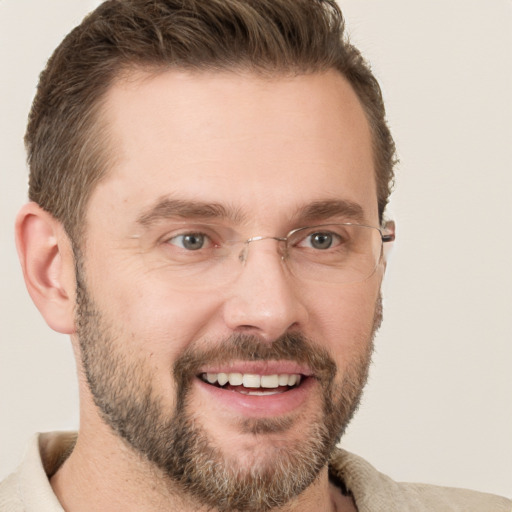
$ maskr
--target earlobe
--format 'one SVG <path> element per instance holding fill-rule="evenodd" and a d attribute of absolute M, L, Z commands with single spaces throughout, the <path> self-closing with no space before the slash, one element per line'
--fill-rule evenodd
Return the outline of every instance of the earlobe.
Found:
<path fill-rule="evenodd" d="M 17 216 L 15 229 L 17 249 L 27 289 L 34 303 L 50 327 L 56 331 L 66 334 L 73 334 L 75 330 L 74 316 L 75 296 L 75 283 L 74 260 L 71 243 L 60 222 L 35 203 L 31 202 L 23 206 Z"/>

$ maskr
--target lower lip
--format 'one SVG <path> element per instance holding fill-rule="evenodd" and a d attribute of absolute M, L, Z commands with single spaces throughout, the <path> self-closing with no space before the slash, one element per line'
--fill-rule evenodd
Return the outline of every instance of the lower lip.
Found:
<path fill-rule="evenodd" d="M 201 391 L 207 393 L 209 399 L 214 400 L 224 408 L 229 409 L 236 413 L 246 417 L 261 418 L 275 417 L 285 415 L 293 412 L 300 408 L 306 401 L 308 397 L 312 392 L 316 382 L 315 378 L 310 377 L 303 380 L 299 386 L 278 394 L 261 395 L 247 395 L 234 391 L 225 389 L 211 385 L 197 378 L 196 383 Z"/>

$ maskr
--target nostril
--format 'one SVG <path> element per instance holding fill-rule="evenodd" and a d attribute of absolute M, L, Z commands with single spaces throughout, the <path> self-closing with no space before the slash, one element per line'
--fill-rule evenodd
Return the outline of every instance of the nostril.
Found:
<path fill-rule="evenodd" d="M 260 327 L 253 325 L 238 325 L 234 330 L 236 333 L 254 336 L 254 337 L 259 339 L 263 344 L 268 344 L 272 343 L 275 338 L 270 335 L 266 335 L 262 327 Z"/>

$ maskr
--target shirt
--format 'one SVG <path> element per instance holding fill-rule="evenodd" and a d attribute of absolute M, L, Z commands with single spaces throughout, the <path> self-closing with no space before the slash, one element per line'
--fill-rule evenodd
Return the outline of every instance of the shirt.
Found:
<path fill-rule="evenodd" d="M 330 460 L 329 469 L 330 477 L 344 492 L 352 495 L 359 512 L 512 512 L 512 501 L 498 496 L 468 490 L 442 487 L 424 484 L 398 483 L 378 471 L 362 458 L 341 449 L 335 449 Z M 0 484 L 0 512 L 64 512 L 50 485 L 49 478 L 55 473 L 71 452 L 76 441 L 77 434 L 69 432 L 57 432 L 37 435 L 32 439 L 22 463 L 17 470 Z"/>

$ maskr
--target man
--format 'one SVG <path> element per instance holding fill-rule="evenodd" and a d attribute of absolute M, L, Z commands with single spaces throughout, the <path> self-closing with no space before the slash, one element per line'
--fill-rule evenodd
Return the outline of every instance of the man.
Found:
<path fill-rule="evenodd" d="M 81 408 L 80 433 L 41 435 L 19 471 L 3 483 L 0 495 L 2 510 L 325 510 L 510 510 L 509 500 L 471 492 L 393 483 L 357 457 L 334 448 L 356 408 L 366 379 L 374 335 L 381 321 L 380 287 L 385 267 L 385 247 L 394 239 L 394 225 L 383 220 L 394 163 L 394 145 L 385 121 L 379 86 L 357 51 L 343 40 L 343 21 L 335 3 L 303 1 L 107 1 L 68 36 L 55 53 L 42 76 L 26 135 L 31 169 L 29 203 L 20 212 L 15 230 L 28 291 L 50 327 L 71 335 L 78 365 Z"/>

